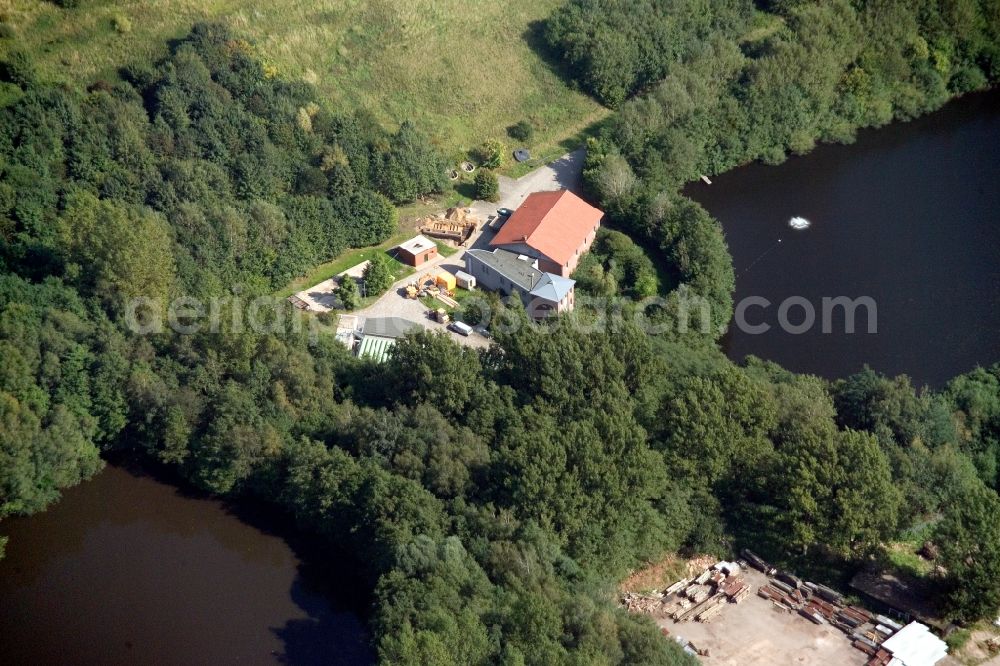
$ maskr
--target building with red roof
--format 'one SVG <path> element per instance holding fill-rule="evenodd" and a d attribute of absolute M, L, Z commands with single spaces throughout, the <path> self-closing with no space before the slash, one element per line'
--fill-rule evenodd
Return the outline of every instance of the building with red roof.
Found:
<path fill-rule="evenodd" d="M 601 210 L 590 205 L 566 189 L 556 191 L 531 193 L 510 217 L 490 243 L 492 248 L 499 248 L 538 260 L 538 270 L 567 278 L 576 267 L 581 257 L 589 248 L 594 240 L 604 214 Z"/>

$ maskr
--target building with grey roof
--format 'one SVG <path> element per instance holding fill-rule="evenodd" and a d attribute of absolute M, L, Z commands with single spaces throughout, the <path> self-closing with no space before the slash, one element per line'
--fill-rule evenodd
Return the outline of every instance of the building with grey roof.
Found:
<path fill-rule="evenodd" d="M 388 357 L 397 341 L 411 331 L 422 330 L 423 326 L 415 322 L 398 317 L 366 318 L 361 330 L 361 339 L 356 352 L 357 356 L 361 358 L 370 358 L 378 362 L 384 362 Z"/>
<path fill-rule="evenodd" d="M 362 335 L 376 335 L 381 337 L 396 338 L 402 338 L 408 333 L 415 330 L 419 330 L 423 328 L 421 324 L 399 317 L 367 317 L 363 323 L 362 330 Z"/>
<path fill-rule="evenodd" d="M 470 249 L 465 254 L 466 272 L 475 278 L 479 287 L 509 295 L 517 292 L 530 315 L 539 318 L 573 309 L 575 280 L 539 270 L 537 260 L 502 249 L 491 251 L 479 249 Z"/>

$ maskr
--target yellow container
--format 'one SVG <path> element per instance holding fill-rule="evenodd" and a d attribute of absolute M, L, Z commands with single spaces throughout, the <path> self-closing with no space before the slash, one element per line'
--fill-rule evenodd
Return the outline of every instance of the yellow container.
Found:
<path fill-rule="evenodd" d="M 435 281 L 436 285 L 448 291 L 454 291 L 456 287 L 456 278 L 452 273 L 442 272 L 437 274 Z"/>

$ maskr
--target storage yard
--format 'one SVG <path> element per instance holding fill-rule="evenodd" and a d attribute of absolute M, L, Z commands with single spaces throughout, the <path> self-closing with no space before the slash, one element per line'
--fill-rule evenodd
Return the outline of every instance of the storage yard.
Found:
<path fill-rule="evenodd" d="M 945 657 L 945 644 L 928 632 L 924 625 L 913 623 L 905 626 L 895 620 L 847 603 L 839 593 L 825 586 L 802 580 L 789 573 L 777 571 L 746 550 L 745 559 L 734 562 L 719 562 L 691 577 L 679 580 L 664 589 L 642 594 L 627 591 L 620 600 L 628 611 L 651 615 L 664 632 L 705 663 L 732 666 L 780 666 L 786 664 L 828 664 L 868 666 L 886 666 L 894 654 L 901 659 L 892 663 L 933 665 Z"/>

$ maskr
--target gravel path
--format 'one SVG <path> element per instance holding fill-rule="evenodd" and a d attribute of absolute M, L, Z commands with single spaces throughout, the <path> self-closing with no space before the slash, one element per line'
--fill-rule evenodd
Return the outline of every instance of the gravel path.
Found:
<path fill-rule="evenodd" d="M 476 201 L 471 206 L 474 213 L 484 221 L 500 207 L 517 209 L 529 193 L 537 191 L 551 191 L 561 189 L 567 189 L 580 194 L 582 172 L 586 150 L 580 148 L 515 180 L 503 176 L 499 177 L 500 193 L 500 201 L 496 203 Z"/>

